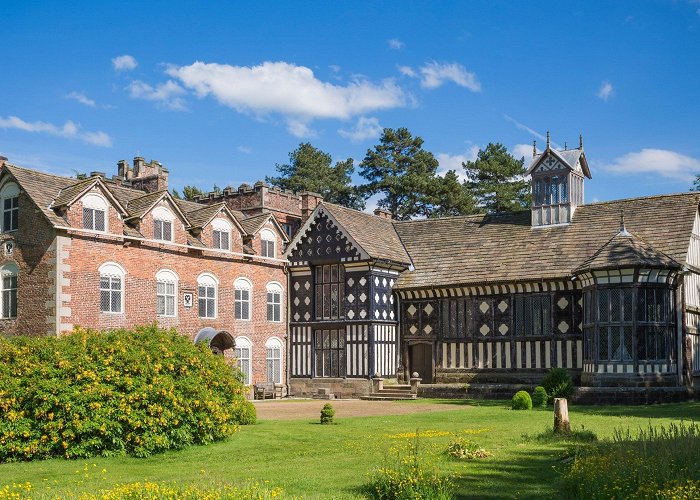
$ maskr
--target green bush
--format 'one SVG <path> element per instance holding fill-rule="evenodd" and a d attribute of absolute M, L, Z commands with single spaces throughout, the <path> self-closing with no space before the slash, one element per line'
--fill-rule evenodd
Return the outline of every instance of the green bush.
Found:
<path fill-rule="evenodd" d="M 537 386 L 533 391 L 532 397 L 532 401 L 533 407 L 538 408 L 542 408 L 547 406 L 548 399 L 548 395 L 546 389 L 541 386 Z"/>
<path fill-rule="evenodd" d="M 335 413 L 334 409 L 330 403 L 326 403 L 321 411 L 320 420 L 320 424 L 332 424 Z"/>
<path fill-rule="evenodd" d="M 80 329 L 61 337 L 19 337 L 8 340 L 0 339 L 0 462 L 56 457 L 72 458 L 129 454 L 140 457 L 193 444 L 204 444 L 227 437 L 237 430 L 239 424 L 255 422 L 255 407 L 244 397 L 245 388 L 222 356 L 214 356 L 204 346 L 196 347 L 190 339 L 172 331 L 149 327 L 101 332 Z"/>
<path fill-rule="evenodd" d="M 485 458 L 491 455 L 490 453 L 474 441 L 464 438 L 457 438 L 448 445 L 447 454 L 455 458 L 462 459 L 468 459 Z"/>
<path fill-rule="evenodd" d="M 540 385 L 544 387 L 548 395 L 549 401 L 551 401 L 555 398 L 564 398 L 568 399 L 573 395 L 574 389 L 573 382 L 567 370 L 563 368 L 551 368 L 544 377 Z"/>
<path fill-rule="evenodd" d="M 525 391 L 520 390 L 514 395 L 512 399 L 512 406 L 511 404 L 513 410 L 529 410 L 533 407 L 532 400 L 529 394 Z"/>

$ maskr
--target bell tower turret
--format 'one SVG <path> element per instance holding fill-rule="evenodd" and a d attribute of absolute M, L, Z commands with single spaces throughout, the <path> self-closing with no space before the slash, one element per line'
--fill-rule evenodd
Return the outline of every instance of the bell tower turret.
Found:
<path fill-rule="evenodd" d="M 584 203 L 584 179 L 591 176 L 583 148 L 582 136 L 579 137 L 579 148 L 558 150 L 551 147 L 550 136 L 548 131 L 546 149 L 539 155 L 536 149 L 536 143 L 533 143 L 533 159 L 527 173 L 532 179 L 532 228 L 571 223 L 576 207 Z"/>

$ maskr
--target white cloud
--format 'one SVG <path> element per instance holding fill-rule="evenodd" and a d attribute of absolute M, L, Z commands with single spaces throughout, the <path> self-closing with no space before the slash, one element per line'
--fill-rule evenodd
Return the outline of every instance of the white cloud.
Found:
<path fill-rule="evenodd" d="M 93 100 L 87 97 L 84 93 L 80 92 L 73 91 L 65 96 L 65 98 L 74 100 L 78 102 L 87 106 L 94 107 L 96 106 L 96 102 Z"/>
<path fill-rule="evenodd" d="M 134 57 L 130 55 L 122 55 L 112 59 L 112 63 L 115 71 L 128 71 L 132 70 L 136 68 L 138 64 Z"/>
<path fill-rule="evenodd" d="M 289 128 L 297 135 L 312 119 L 327 118 L 345 119 L 373 111 L 404 106 L 406 101 L 405 93 L 391 80 L 385 80 L 376 85 L 364 79 L 356 79 L 346 85 L 338 85 L 321 81 L 315 77 L 311 69 L 284 62 L 265 62 L 257 66 L 249 67 L 210 63 L 196 62 L 188 66 L 170 67 L 166 72 L 201 97 L 213 96 L 218 102 L 239 112 L 262 116 L 272 113 L 279 113 L 286 116 Z"/>
<path fill-rule="evenodd" d="M 395 38 L 387 41 L 388 44 L 391 50 L 398 50 L 402 49 L 405 45 L 401 40 Z"/>
<path fill-rule="evenodd" d="M 614 89 L 611 83 L 607 81 L 603 81 L 597 93 L 597 96 L 604 101 L 608 101 L 609 97 L 613 94 Z"/>
<path fill-rule="evenodd" d="M 250 154 L 253 152 L 252 148 L 245 146 L 241 145 L 237 147 L 237 149 L 238 151 L 245 154 Z"/>
<path fill-rule="evenodd" d="M 527 168 L 530 163 L 530 161 L 533 157 L 533 146 L 529 144 L 516 144 L 512 149 L 512 156 L 519 160 L 524 157 L 525 158 L 525 162 L 524 166 Z"/>
<path fill-rule="evenodd" d="M 474 92 L 481 92 L 481 85 L 478 81 L 475 73 L 467 71 L 465 67 L 458 63 L 442 64 L 433 61 L 426 64 L 419 69 L 421 76 L 421 87 L 429 89 L 434 89 L 439 87 L 448 82 L 452 82 L 458 85 L 466 88 Z"/>
<path fill-rule="evenodd" d="M 9 116 L 6 118 L 0 116 L 0 128 L 5 129 L 15 129 L 33 133 L 44 133 L 55 136 L 71 139 L 78 139 L 93 145 L 103 147 L 112 147 L 112 140 L 110 136 L 104 132 L 100 131 L 95 132 L 83 131 L 81 126 L 69 120 L 65 122 L 62 126 L 58 126 L 51 123 L 39 121 L 31 122 L 27 122 L 15 116 Z"/>
<path fill-rule="evenodd" d="M 435 156 L 439 163 L 438 169 L 437 171 L 438 175 L 444 176 L 449 170 L 455 170 L 460 181 L 466 180 L 465 172 L 461 165 L 464 163 L 475 160 L 480 149 L 478 145 L 471 145 L 465 153 L 453 155 L 448 153 L 439 153 Z"/>
<path fill-rule="evenodd" d="M 182 96 L 186 91 L 178 84 L 172 80 L 159 84 L 155 87 L 138 80 L 134 80 L 127 88 L 132 98 L 153 101 L 168 109 L 178 111 L 183 111 L 187 109 Z"/>
<path fill-rule="evenodd" d="M 343 137 L 351 140 L 351 142 L 357 143 L 365 140 L 379 137 L 383 131 L 383 127 L 379 123 L 378 119 L 374 117 L 366 118 L 368 117 L 360 117 L 357 121 L 354 127 L 350 130 L 338 130 L 338 133 Z"/>
<path fill-rule="evenodd" d="M 546 137 L 538 132 L 508 115 L 507 114 L 503 114 L 504 119 L 512 123 L 519 129 L 527 132 L 538 139 L 545 141 Z"/>
<path fill-rule="evenodd" d="M 290 134 L 298 138 L 309 138 L 316 137 L 316 132 L 310 128 L 308 122 L 305 120 L 301 120 L 292 118 L 288 118 L 287 123 L 287 129 Z"/>
<path fill-rule="evenodd" d="M 328 67 L 335 73 L 339 73 L 341 70 L 341 66 L 333 64 Z"/>
<path fill-rule="evenodd" d="M 401 74 L 405 76 L 407 76 L 413 78 L 417 76 L 416 72 L 409 66 L 399 66 L 398 69 Z"/>
<path fill-rule="evenodd" d="M 615 159 L 611 164 L 603 165 L 605 169 L 613 173 L 629 175 L 653 173 L 690 183 L 700 171 L 700 160 L 683 154 L 668 150 L 645 148 L 640 151 L 628 153 Z"/>

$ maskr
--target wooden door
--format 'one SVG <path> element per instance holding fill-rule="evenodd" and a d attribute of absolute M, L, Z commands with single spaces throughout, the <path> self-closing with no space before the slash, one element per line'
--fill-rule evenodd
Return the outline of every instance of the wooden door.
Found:
<path fill-rule="evenodd" d="M 418 372 L 423 384 L 429 384 L 433 383 L 433 343 L 420 343 L 409 346 L 409 357 L 410 375 L 412 376 L 413 372 Z"/>

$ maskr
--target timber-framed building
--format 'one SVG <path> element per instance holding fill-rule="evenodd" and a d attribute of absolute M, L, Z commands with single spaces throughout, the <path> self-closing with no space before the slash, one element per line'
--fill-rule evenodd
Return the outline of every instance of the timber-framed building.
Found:
<path fill-rule="evenodd" d="M 532 208 L 522 212 L 395 222 L 379 210 L 374 216 L 327 203 L 320 203 L 288 246 L 290 289 L 289 381 L 291 394 L 308 395 L 323 387 L 343 396 L 370 393 L 372 377 L 395 377 L 405 381 L 416 371 L 424 383 L 477 382 L 535 383 L 552 367 L 565 367 L 582 387 L 661 387 L 692 388 L 700 378 L 700 344 L 697 327 L 700 322 L 700 193 L 694 192 L 584 204 L 584 182 L 592 177 L 583 148 L 561 151 L 548 147 L 542 154 L 534 154 L 528 173 L 532 179 Z"/>

